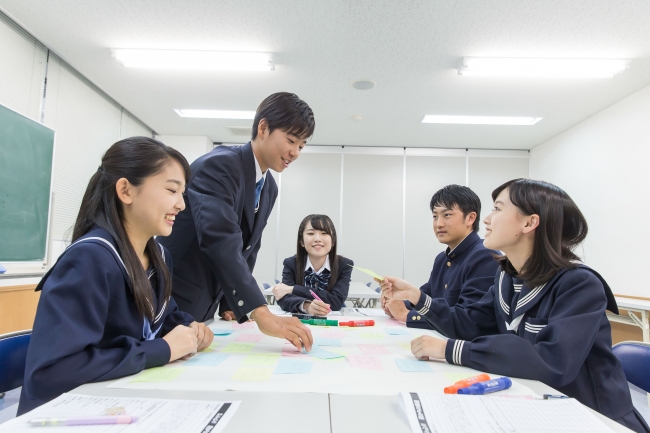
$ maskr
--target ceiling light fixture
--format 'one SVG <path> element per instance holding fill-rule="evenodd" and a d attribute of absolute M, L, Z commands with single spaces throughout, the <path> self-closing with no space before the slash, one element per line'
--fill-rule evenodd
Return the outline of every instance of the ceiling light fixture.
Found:
<path fill-rule="evenodd" d="M 246 71 L 268 71 L 275 70 L 271 54 L 267 53 L 253 52 L 196 51 L 135 49 L 113 49 L 113 56 L 126 67 L 141 68 L 199 70 Z"/>
<path fill-rule="evenodd" d="M 542 119 L 541 117 L 512 117 L 490 116 L 467 116 L 445 115 L 425 115 L 421 123 L 448 124 L 464 124 L 487 125 L 534 125 Z"/>
<path fill-rule="evenodd" d="M 610 78 L 627 68 L 629 61 L 622 59 L 579 59 L 545 58 L 491 58 L 465 57 L 458 71 L 459 75 L 468 76 L 525 77 L 591 78 Z"/>
<path fill-rule="evenodd" d="M 253 120 L 256 113 L 255 111 L 245 111 L 223 110 L 212 110 L 190 109 L 176 109 L 174 110 L 180 117 L 197 118 L 206 118 L 229 119 L 234 119 Z"/>

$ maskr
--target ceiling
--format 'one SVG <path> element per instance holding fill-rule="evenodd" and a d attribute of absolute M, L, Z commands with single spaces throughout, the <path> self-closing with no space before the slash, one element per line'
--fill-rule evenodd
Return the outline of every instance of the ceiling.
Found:
<path fill-rule="evenodd" d="M 311 143 L 327 145 L 387 146 L 504 149 L 530 149 L 650 83 L 650 2 L 643 0 L 545 0 L 533 1 L 511 0 L 418 0 L 397 2 L 393 0 L 224 0 L 105 0 L 0 0 L 0 8 L 47 46 L 160 134 L 206 135 L 216 142 L 243 142 L 246 138 L 233 135 L 225 126 L 249 125 L 251 121 L 179 118 L 174 108 L 254 110 L 264 97 L 276 91 L 294 91 L 314 109 L 317 128 Z M 633 58 L 628 70 L 610 79 L 519 79 L 458 76 L 456 68 L 463 56 L 526 57 Z M 276 71 L 240 73 L 193 71 L 167 71 L 123 68 L 112 56 L 109 48 L 137 48 L 275 52 Z M 424 114 L 442 114 L 544 117 L 534 126 L 441 125 L 420 123 Z M 369 78 L 377 83 L 374 89 L 363 91 L 352 89 L 352 81 Z"/>

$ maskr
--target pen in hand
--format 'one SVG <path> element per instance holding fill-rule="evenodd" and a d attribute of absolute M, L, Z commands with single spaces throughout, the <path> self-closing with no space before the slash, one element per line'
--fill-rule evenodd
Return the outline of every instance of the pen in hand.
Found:
<path fill-rule="evenodd" d="M 314 291 L 310 289 L 310 292 L 313 297 L 317 300 L 324 303 L 321 298 L 318 297 Z M 328 311 L 332 312 L 331 308 L 328 307 Z"/>

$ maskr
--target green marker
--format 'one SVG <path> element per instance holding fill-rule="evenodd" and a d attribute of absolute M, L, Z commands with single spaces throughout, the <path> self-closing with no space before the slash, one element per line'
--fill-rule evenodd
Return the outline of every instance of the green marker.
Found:
<path fill-rule="evenodd" d="M 338 326 L 338 322 L 337 320 L 315 319 L 301 319 L 300 321 L 305 324 L 321 326 Z"/>

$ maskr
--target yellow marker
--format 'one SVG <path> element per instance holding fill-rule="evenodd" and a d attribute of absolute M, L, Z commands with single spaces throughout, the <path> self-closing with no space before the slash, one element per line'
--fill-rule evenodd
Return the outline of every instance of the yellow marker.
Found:
<path fill-rule="evenodd" d="M 352 265 L 348 265 L 350 266 L 379 280 L 382 281 L 385 279 L 374 272 L 372 270 L 355 266 Z"/>

